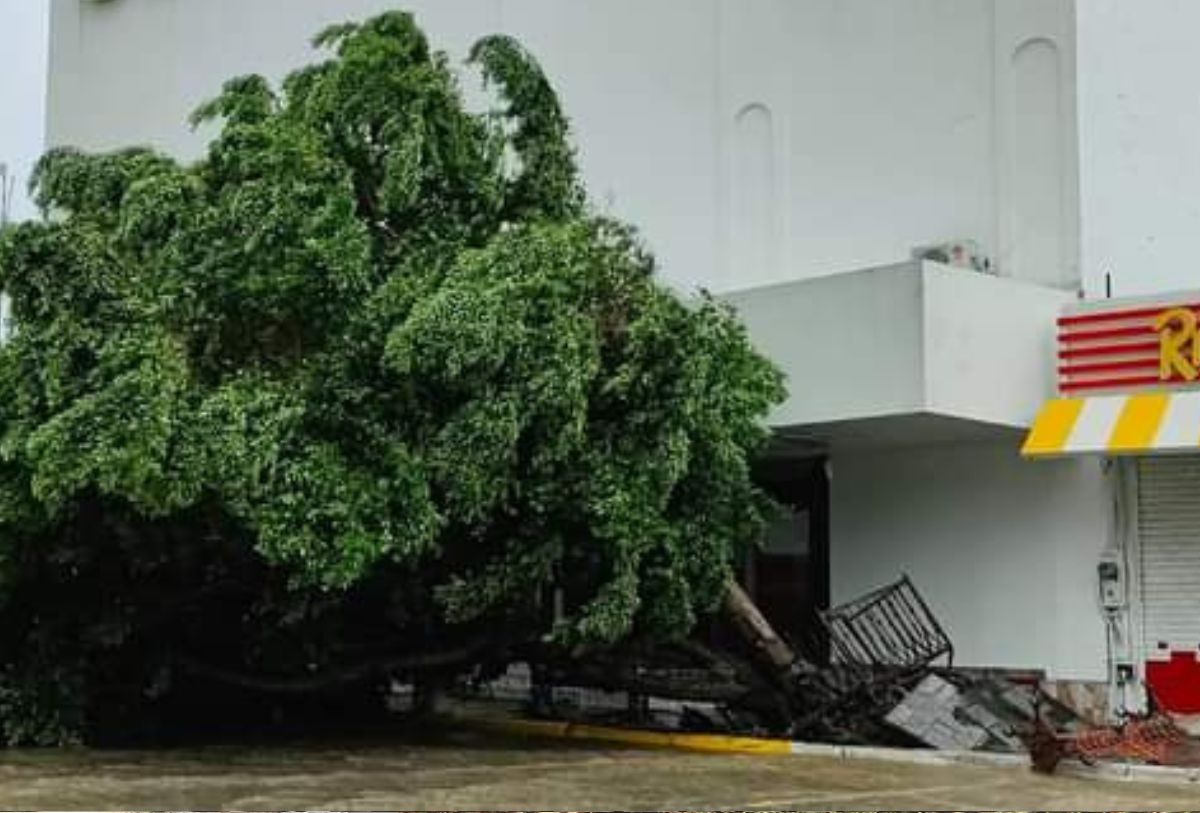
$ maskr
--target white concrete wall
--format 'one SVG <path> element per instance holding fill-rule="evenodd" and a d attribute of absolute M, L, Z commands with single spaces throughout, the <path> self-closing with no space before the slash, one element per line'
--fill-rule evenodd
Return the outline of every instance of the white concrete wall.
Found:
<path fill-rule="evenodd" d="M 747 326 L 756 348 L 775 361 L 787 377 L 789 398 L 769 417 L 776 426 L 798 426 L 914 413 L 925 409 L 922 333 L 922 283 L 919 263 L 914 262 L 729 293 L 725 299 L 734 305 Z"/>
<path fill-rule="evenodd" d="M 1045 401 L 1056 393 L 1056 319 L 1062 307 L 1076 300 L 1073 294 L 926 263 L 923 270 L 923 311 L 924 401 L 926 411 L 987 423 L 1021 427 L 1030 426 Z"/>
<path fill-rule="evenodd" d="M 1017 442 L 913 448 L 832 457 L 831 571 L 833 600 L 840 603 L 907 572 L 947 629 L 956 646 L 957 661 L 963 665 L 1045 668 L 1053 679 L 1105 680 L 1105 635 L 1096 600 L 1095 568 L 1111 534 L 1112 493 L 1095 458 L 1032 463 L 1019 459 Z"/>
<path fill-rule="evenodd" d="M 49 0 L 0 0 L 0 131 L 0 162 L 7 165 L 9 178 L 16 180 L 10 216 L 14 219 L 23 219 L 36 213 L 25 193 L 29 174 L 45 143 L 46 90 L 48 61 Z"/>
<path fill-rule="evenodd" d="M 99 148 L 149 142 L 188 156 L 197 153 L 204 136 L 187 132 L 185 116 L 232 74 L 259 72 L 275 78 L 312 57 L 306 39 L 325 24 L 398 6 L 414 9 L 435 43 L 460 59 L 477 35 L 498 30 L 514 33 L 540 57 L 573 116 L 585 174 L 597 204 L 641 226 L 669 278 L 685 286 L 733 289 L 903 261 L 913 246 L 955 238 L 974 238 L 996 257 L 1004 274 L 1072 288 L 1078 274 L 1073 2 L 1067 0 L 415 0 L 54 0 L 49 131 L 50 143 Z"/>
<path fill-rule="evenodd" d="M 996 254 L 1002 274 L 1069 289 L 1079 288 L 1079 198 L 1076 87 L 1076 27 L 1074 3 L 1039 0 L 998 0 L 995 10 L 993 40 L 993 96 L 995 104 L 995 157 L 998 230 Z"/>
<path fill-rule="evenodd" d="M 1112 272 L 1114 296 L 1144 295 L 1197 287 L 1196 257 L 1200 218 L 1200 51 L 1196 46 L 1196 32 L 1200 30 L 1200 4 L 1191 0 L 1088 0 L 1079 4 L 1079 98 L 1081 122 L 1080 142 L 1082 171 L 1085 284 L 1090 296 L 1104 296 L 1104 273 Z"/>
<path fill-rule="evenodd" d="M 1062 307 L 1075 299 L 1071 293 L 928 262 L 912 262 L 726 293 L 724 298 L 738 309 L 758 350 L 772 358 L 788 377 L 789 397 L 771 417 L 773 425 L 791 427 L 924 414 L 1004 427 L 1028 427 L 1045 401 L 1055 394 L 1055 319 Z M 929 440 L 916 433 L 910 442 Z"/>

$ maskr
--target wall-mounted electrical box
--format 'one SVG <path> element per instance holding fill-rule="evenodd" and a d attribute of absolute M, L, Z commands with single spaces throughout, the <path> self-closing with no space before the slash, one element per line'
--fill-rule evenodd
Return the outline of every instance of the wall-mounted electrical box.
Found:
<path fill-rule="evenodd" d="M 1114 555 L 1107 555 L 1102 558 L 1097 567 L 1099 597 L 1102 608 L 1109 611 L 1120 610 L 1125 604 L 1125 590 L 1122 567 L 1118 558 Z"/>

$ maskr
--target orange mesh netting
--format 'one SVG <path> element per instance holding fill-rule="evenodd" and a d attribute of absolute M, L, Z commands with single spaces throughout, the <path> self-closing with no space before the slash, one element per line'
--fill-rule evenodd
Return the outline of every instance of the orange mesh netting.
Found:
<path fill-rule="evenodd" d="M 1089 761 L 1101 759 L 1135 759 L 1150 763 L 1164 765 L 1197 764 L 1198 752 L 1197 744 L 1167 716 L 1155 716 L 1148 719 L 1132 720 L 1121 727 L 1099 727 L 1082 730 L 1075 735 L 1073 744 L 1075 750 L 1082 759 Z"/>

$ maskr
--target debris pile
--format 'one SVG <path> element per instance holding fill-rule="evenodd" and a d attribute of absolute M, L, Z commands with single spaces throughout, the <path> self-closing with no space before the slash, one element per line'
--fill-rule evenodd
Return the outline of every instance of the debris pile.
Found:
<path fill-rule="evenodd" d="M 1079 717 L 1063 704 L 1041 695 L 1041 672 L 1019 673 L 955 668 L 953 643 L 911 581 L 904 576 L 898 581 L 822 613 L 819 622 L 828 644 L 828 659 L 818 668 L 819 658 L 811 656 L 799 666 L 796 691 L 797 705 L 802 708 L 791 734 L 800 738 L 854 744 L 914 745 L 949 750 L 978 750 L 1018 752 L 1026 747 L 1021 731 L 1032 730 L 1037 714 L 1060 729 L 1072 731 L 1079 726 Z"/>
<path fill-rule="evenodd" d="M 1021 745 L 1005 723 L 983 704 L 969 702 L 956 686 L 936 674 L 929 674 L 896 706 L 883 718 L 890 724 L 908 733 L 922 742 L 935 748 L 949 750 L 976 750 L 990 746 L 994 749 Z"/>
<path fill-rule="evenodd" d="M 1062 759 L 1139 761 L 1163 765 L 1200 765 L 1200 745 L 1166 717 L 1133 719 L 1120 726 L 1094 726 L 1043 690 L 1044 673 L 956 668 L 952 641 L 908 577 L 814 617 L 809 638 L 801 649 L 780 637 L 741 589 L 732 586 L 726 606 L 743 646 L 729 649 L 692 641 L 654 651 L 610 653 L 584 661 L 544 661 L 502 677 L 487 690 L 494 695 L 527 693 L 529 710 L 539 716 L 677 730 L 784 736 L 807 741 L 1018 753 L 1028 752 L 1037 771 L 1052 772 Z"/>
<path fill-rule="evenodd" d="M 1156 714 L 1141 718 L 1132 718 L 1119 726 L 1088 726 L 1071 733 L 1057 731 L 1042 720 L 1036 721 L 1033 734 L 1029 739 L 1029 748 L 1034 769 L 1043 773 L 1052 773 L 1062 759 L 1073 758 L 1090 765 L 1104 760 L 1133 761 L 1154 765 L 1194 767 L 1200 765 L 1200 744 L 1166 715 Z"/>
<path fill-rule="evenodd" d="M 891 744 L 897 731 L 912 734 L 908 729 L 888 725 L 888 717 L 930 674 L 934 664 L 944 658 L 948 668 L 953 662 L 953 644 L 909 579 L 905 576 L 896 582 L 819 614 L 816 646 L 795 661 L 795 704 L 799 709 L 791 734 L 808 739 Z M 939 689 L 927 686 L 925 693 L 900 712 L 899 719 L 914 719 L 916 728 L 923 730 L 931 725 L 922 720 L 922 698 Z"/>

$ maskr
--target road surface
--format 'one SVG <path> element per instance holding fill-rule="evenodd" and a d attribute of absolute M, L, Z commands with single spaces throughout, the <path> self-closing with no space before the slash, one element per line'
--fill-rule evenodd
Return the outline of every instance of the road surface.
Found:
<path fill-rule="evenodd" d="M 434 744 L 367 743 L 350 746 L 273 746 L 152 751 L 0 751 L 0 809 L 348 810 L 697 810 L 706 809 L 995 810 L 1159 810 L 1200 809 L 1200 788 L 1039 776 L 1022 769 L 966 766 L 928 766 L 808 757 L 729 756 L 629 750 L 558 743 L 485 739 L 458 735 Z"/>

